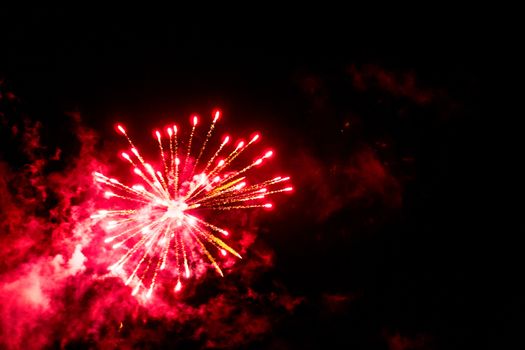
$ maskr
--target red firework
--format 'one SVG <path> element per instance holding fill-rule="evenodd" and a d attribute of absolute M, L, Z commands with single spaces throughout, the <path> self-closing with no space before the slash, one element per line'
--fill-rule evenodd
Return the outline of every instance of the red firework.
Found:
<path fill-rule="evenodd" d="M 167 127 L 164 135 L 159 131 L 155 132 L 160 154 L 160 162 L 157 168 L 146 161 L 121 124 L 116 127 L 129 143 L 130 151 L 121 153 L 122 158 L 130 163 L 133 173 L 140 179 L 140 183 L 129 186 L 95 171 L 94 179 L 108 187 L 104 195 L 112 209 L 100 210 L 91 218 L 102 221 L 103 228 L 109 233 L 104 243 L 111 244 L 112 248 L 121 252 L 120 258 L 107 269 L 122 277 L 126 285 L 133 285 L 133 296 L 143 289 L 145 298 L 151 297 L 160 273 L 165 273 L 173 279 L 174 291 L 179 292 L 182 287 L 182 280 L 201 270 L 206 260 L 223 277 L 222 271 L 215 257 L 219 255 L 225 256 L 229 254 L 241 259 L 241 255 L 227 243 L 228 231 L 205 220 L 199 214 L 206 210 L 218 211 L 257 208 L 271 208 L 272 204 L 264 200 L 269 196 L 278 193 L 292 191 L 292 187 L 281 185 L 290 179 L 280 176 L 250 184 L 247 179 L 250 172 L 272 157 L 273 151 L 266 151 L 252 162 L 236 169 L 231 163 L 261 138 L 257 133 L 248 142 L 240 141 L 233 147 L 228 147 L 230 139 L 227 135 L 206 162 L 201 161 L 221 113 L 217 110 L 213 114 L 213 120 L 196 157 L 192 155 L 192 145 L 199 120 L 197 116 L 191 117 L 192 127 L 187 141 L 183 147 L 180 140 L 178 127 L 174 125 Z"/>

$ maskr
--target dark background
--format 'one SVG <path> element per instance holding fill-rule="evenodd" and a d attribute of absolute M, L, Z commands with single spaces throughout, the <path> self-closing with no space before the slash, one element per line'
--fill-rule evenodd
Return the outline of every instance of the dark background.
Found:
<path fill-rule="evenodd" d="M 292 295 L 305 297 L 305 301 L 261 339 L 247 345 L 257 348 L 299 348 L 406 349 L 466 349 L 479 341 L 498 349 L 513 344 L 515 335 L 523 332 L 523 302 L 519 290 L 521 250 L 514 242 L 517 229 L 496 219 L 498 210 L 491 205 L 504 202 L 494 187 L 494 173 L 501 169 L 500 152 L 495 150 L 497 120 L 483 118 L 484 85 L 490 72 L 490 59 L 498 47 L 492 45 L 495 33 L 471 16 L 447 16 L 435 11 L 422 11 L 417 15 L 370 17 L 371 11 L 340 11 L 300 13 L 299 9 L 274 16 L 278 9 L 232 9 L 229 15 L 205 15 L 199 11 L 148 9 L 55 9 L 43 8 L 4 10 L 1 15 L 0 76 L 23 106 L 25 116 L 42 121 L 45 142 L 64 147 L 66 157 L 75 157 L 75 140 L 69 134 L 66 113 L 79 112 L 84 124 L 111 138 L 113 125 L 118 119 L 136 130 L 151 129 L 163 121 L 197 112 L 204 115 L 218 105 L 224 110 L 226 128 L 234 133 L 259 128 L 279 153 L 278 164 L 292 175 L 297 193 L 286 201 L 288 207 L 265 221 L 266 241 L 276 252 L 276 265 L 271 274 L 281 281 Z M 344 177 L 352 173 L 352 159 L 365 151 L 372 152 L 395 185 L 394 195 L 384 190 L 359 192 L 360 180 Z M 372 169 L 357 169 L 363 179 L 376 176 Z M 3 157 L 13 164 L 24 162 L 5 151 Z M 357 84 L 355 71 L 365 76 L 364 86 Z M 415 78 L 414 86 L 407 88 L 406 76 Z M 331 189 L 325 193 L 324 181 Z"/>

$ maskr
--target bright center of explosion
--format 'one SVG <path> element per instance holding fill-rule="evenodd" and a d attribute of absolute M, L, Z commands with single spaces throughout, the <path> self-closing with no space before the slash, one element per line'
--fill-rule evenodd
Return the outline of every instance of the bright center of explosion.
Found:
<path fill-rule="evenodd" d="M 175 220 L 180 223 L 182 220 L 184 216 L 184 212 L 188 207 L 188 205 L 182 200 L 170 200 L 167 204 L 166 212 L 165 212 L 164 216 L 166 219 L 170 219 Z"/>

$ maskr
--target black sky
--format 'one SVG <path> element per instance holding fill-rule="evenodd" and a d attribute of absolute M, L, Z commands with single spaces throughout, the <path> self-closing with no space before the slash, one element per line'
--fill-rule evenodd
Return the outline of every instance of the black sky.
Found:
<path fill-rule="evenodd" d="M 0 77 L 16 96 L 26 116 L 41 121 L 49 143 L 73 150 L 64 156 L 74 157 L 75 142 L 68 134 L 66 113 L 79 112 L 84 124 L 110 139 L 117 119 L 137 129 L 150 129 L 172 117 L 186 117 L 194 111 L 204 115 L 218 105 L 224 110 L 228 129 L 238 133 L 246 129 L 260 128 L 279 152 L 279 165 L 292 174 L 297 190 L 282 214 L 264 220 L 265 243 L 276 251 L 276 266 L 269 273 L 284 284 L 292 295 L 304 297 L 306 301 L 261 339 L 247 345 L 254 348 L 467 349 L 480 339 L 500 349 L 520 327 L 512 319 L 524 306 L 517 294 L 501 294 L 519 261 L 516 247 L 508 248 L 508 255 L 494 242 L 503 226 L 493 225 L 494 213 L 488 205 L 495 193 L 484 177 L 497 161 L 487 145 L 481 99 L 491 32 L 463 18 L 432 19 L 432 10 L 413 17 L 363 16 L 360 11 L 299 14 L 299 10 L 273 17 L 274 10 L 231 12 L 228 16 L 202 14 L 196 11 L 149 9 L 52 9 L 44 7 L 5 11 L 1 14 Z M 386 170 L 387 183 L 374 188 L 372 158 Z M 366 80 L 362 87 L 355 80 L 359 73 Z M 419 100 L 421 92 L 430 96 L 428 102 Z M 416 79 L 408 88 L 407 76 Z"/>

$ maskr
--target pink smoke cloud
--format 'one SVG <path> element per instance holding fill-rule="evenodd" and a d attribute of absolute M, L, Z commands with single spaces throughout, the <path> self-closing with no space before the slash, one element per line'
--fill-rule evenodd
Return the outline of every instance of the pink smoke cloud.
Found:
<path fill-rule="evenodd" d="M 352 64 L 347 70 L 348 74 L 352 77 L 354 87 L 359 90 L 367 90 L 371 88 L 377 88 L 398 97 L 405 97 L 418 104 L 425 105 L 440 97 L 441 93 L 424 87 L 417 82 L 414 72 L 395 73 L 373 64 L 368 64 L 361 67 Z"/>
<path fill-rule="evenodd" d="M 0 161 L 0 248 L 3 260 L 0 264 L 0 297 L 3 301 L 0 307 L 0 347 L 11 349 L 38 349 L 57 346 L 62 348 L 84 343 L 97 348 L 134 348 L 149 344 L 153 346 L 174 342 L 191 341 L 203 347 L 219 347 L 242 346 L 270 332 L 276 321 L 288 313 L 292 312 L 302 299 L 289 295 L 283 285 L 274 285 L 272 293 L 256 293 L 248 286 L 259 275 L 273 266 L 273 252 L 268 247 L 258 244 L 254 216 L 246 216 L 242 220 L 246 227 L 238 233 L 241 252 L 249 254 L 251 258 L 241 263 L 226 265 L 230 275 L 223 279 L 214 276 L 202 283 L 194 283 L 180 297 L 160 292 L 152 302 L 146 303 L 131 296 L 129 288 L 124 286 L 121 280 L 106 273 L 110 260 L 101 242 L 102 233 L 89 217 L 98 206 L 99 194 L 93 183 L 92 172 L 105 170 L 110 153 L 100 147 L 98 137 L 94 131 L 83 127 L 79 115 L 72 115 L 75 135 L 81 147 L 61 171 L 48 170 L 49 161 L 60 161 L 66 152 L 59 148 L 51 150 L 42 144 L 41 131 L 45 125 L 29 121 L 13 123 L 11 136 L 19 141 L 21 151 L 28 160 L 21 168 L 11 167 L 8 162 Z M 245 305 L 256 299 L 261 306 L 249 307 Z M 172 333 L 177 334 L 174 339 L 169 338 Z M 158 324 L 154 330 L 150 324 Z"/>
<path fill-rule="evenodd" d="M 321 160 L 304 153 L 298 158 L 298 163 L 303 171 L 299 186 L 313 186 L 315 198 L 308 200 L 318 205 L 311 208 L 311 215 L 316 215 L 319 221 L 323 221 L 342 208 L 359 203 L 366 207 L 378 202 L 382 207 L 395 209 L 402 206 L 402 187 L 398 180 L 373 150 L 368 147 L 365 146 L 353 153 L 346 159 L 334 161 L 332 165 L 327 165 Z"/>

